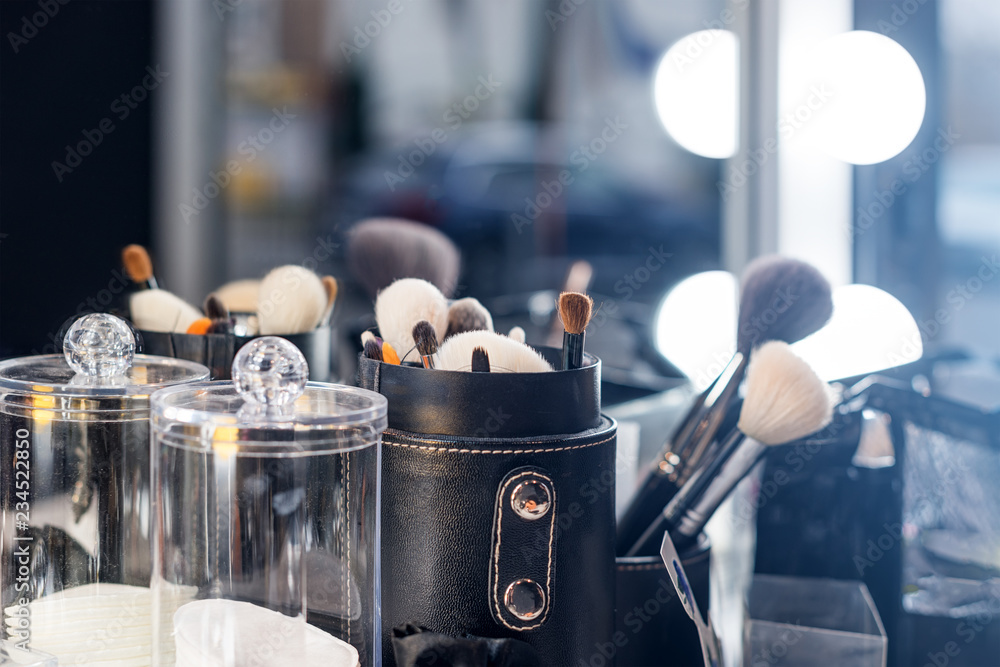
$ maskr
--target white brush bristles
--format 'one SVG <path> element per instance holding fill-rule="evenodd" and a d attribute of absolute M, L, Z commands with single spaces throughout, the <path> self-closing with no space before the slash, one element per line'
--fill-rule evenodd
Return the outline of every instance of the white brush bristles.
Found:
<path fill-rule="evenodd" d="M 786 342 L 772 341 L 763 344 L 752 352 L 746 376 L 746 392 L 738 425 L 739 430 L 748 436 L 766 445 L 778 445 L 798 439 L 821 429 L 831 421 L 833 406 L 832 394 L 827 384 L 822 381 L 807 363 L 795 354 Z"/>
<path fill-rule="evenodd" d="M 483 347 L 488 354 L 491 372 L 508 372 L 531 373 L 553 371 L 552 366 L 531 347 L 498 333 L 479 330 L 457 334 L 447 339 L 438 350 L 437 368 L 441 370 L 467 371 L 471 369 L 472 352 L 477 347 Z"/>
<path fill-rule="evenodd" d="M 130 296 L 129 305 L 132 321 L 136 328 L 142 330 L 160 332 L 175 332 L 184 333 L 193 322 L 203 317 L 200 311 L 172 293 L 161 289 L 139 290 Z"/>
<path fill-rule="evenodd" d="M 253 279 L 245 279 L 230 282 L 217 289 L 215 293 L 230 312 L 243 313 L 256 313 L 258 309 L 258 301 L 261 281 Z"/>
<path fill-rule="evenodd" d="M 439 289 L 423 279 L 405 278 L 394 282 L 379 293 L 375 303 L 375 312 L 376 320 L 381 337 L 393 346 L 401 358 L 415 348 L 415 343 L 412 336 L 413 326 L 421 320 L 426 320 L 432 325 L 439 341 L 443 339 L 447 328 L 449 303 Z"/>
<path fill-rule="evenodd" d="M 275 335 L 303 333 L 313 330 L 320 324 L 327 305 L 327 294 L 319 276 L 304 267 L 296 265 L 288 265 L 273 269 L 260 283 L 258 298 L 258 313 L 261 335 Z"/>

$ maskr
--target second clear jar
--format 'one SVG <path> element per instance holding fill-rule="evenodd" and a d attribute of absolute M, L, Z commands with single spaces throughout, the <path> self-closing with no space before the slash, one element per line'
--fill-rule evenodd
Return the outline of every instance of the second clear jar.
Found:
<path fill-rule="evenodd" d="M 234 382 L 200 384 L 184 390 L 157 392 L 152 400 L 154 515 L 153 555 L 154 625 L 154 665 L 196 667 L 334 666 L 367 667 L 379 665 L 379 444 L 386 420 L 386 400 L 378 394 L 351 387 L 306 383 L 301 354 L 282 339 L 262 338 L 244 347 L 234 363 Z"/>

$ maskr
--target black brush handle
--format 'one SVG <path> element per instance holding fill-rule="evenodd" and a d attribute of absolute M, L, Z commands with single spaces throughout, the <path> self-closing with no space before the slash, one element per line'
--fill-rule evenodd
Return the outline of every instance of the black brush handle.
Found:
<path fill-rule="evenodd" d="M 581 368 L 583 364 L 583 360 L 585 337 L 585 332 L 574 334 L 564 331 L 562 351 L 562 370 L 571 370 Z"/>

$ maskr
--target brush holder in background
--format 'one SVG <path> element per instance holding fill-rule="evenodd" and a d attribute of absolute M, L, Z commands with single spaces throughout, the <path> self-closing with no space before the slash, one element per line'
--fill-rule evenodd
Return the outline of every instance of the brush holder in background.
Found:
<path fill-rule="evenodd" d="M 532 646 L 546 665 L 573 665 L 590 658 L 596 645 L 612 641 L 614 630 L 614 525 L 616 423 L 600 414 L 600 360 L 588 355 L 583 368 L 549 373 L 481 373 L 428 370 L 412 366 L 386 364 L 363 357 L 359 360 L 360 385 L 388 397 L 388 427 L 383 438 L 382 553 L 382 598 L 384 665 L 396 665 L 391 647 L 391 629 L 410 623 L 447 635 L 518 639 Z M 558 365 L 560 350 L 540 348 L 551 364 Z"/>
<path fill-rule="evenodd" d="M 13 359 L 0 363 L 0 590 L 3 619 L 0 640 L 56 655 L 63 664 L 89 664 L 109 657 L 148 653 L 152 634 L 147 610 L 149 602 L 151 503 L 149 424 L 150 394 L 160 388 L 207 380 L 207 368 L 187 361 L 134 354 L 134 337 L 125 322 L 108 314 L 91 314 L 71 325 L 65 341 L 73 366 L 64 355 L 46 355 Z"/>
<path fill-rule="evenodd" d="M 202 364 L 209 368 L 213 380 L 230 380 L 233 357 L 247 343 L 260 336 L 239 336 L 232 334 L 191 334 L 164 332 L 140 331 L 144 352 L 161 356 L 183 359 Z M 317 382 L 328 382 L 331 378 L 332 335 L 330 326 L 322 326 L 312 331 L 281 336 L 297 347 L 305 357 L 309 366 L 310 380 Z"/>
<path fill-rule="evenodd" d="M 155 561 L 153 571 L 154 609 L 178 608 L 174 614 L 161 614 L 153 655 L 154 666 L 235 664 L 268 667 L 377 667 L 382 664 L 379 637 L 379 478 L 380 436 L 385 426 L 386 398 L 359 388 L 306 382 L 298 353 L 281 338 L 261 338 L 236 358 L 235 382 L 213 382 L 157 393 L 152 400 Z M 266 345 L 281 355 L 259 364 L 261 380 L 240 365 Z M 297 367 L 297 379 L 271 383 L 267 369 Z M 253 400 L 255 385 L 266 400 Z M 195 600 L 178 606 L 176 599 Z"/>
<path fill-rule="evenodd" d="M 700 640 L 695 622 L 687 615 L 661 556 L 657 555 L 618 558 L 616 564 L 616 631 L 611 643 L 594 647 L 593 654 L 585 665 L 602 664 L 597 655 L 610 659 L 613 655 L 620 667 L 689 667 L 703 664 Z M 708 538 L 703 534 L 695 545 L 680 557 L 700 611 L 705 615 L 709 609 L 711 548 Z"/>

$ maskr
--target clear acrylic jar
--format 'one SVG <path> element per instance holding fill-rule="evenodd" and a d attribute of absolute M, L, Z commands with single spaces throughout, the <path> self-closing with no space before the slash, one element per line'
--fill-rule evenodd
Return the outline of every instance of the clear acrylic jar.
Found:
<path fill-rule="evenodd" d="M 92 314 L 75 321 L 64 340 L 65 354 L 25 357 L 0 362 L 0 605 L 4 615 L 0 638 L 6 649 L 31 649 L 52 654 L 64 665 L 91 664 L 137 664 L 129 661 L 149 651 L 151 640 L 148 608 L 150 600 L 150 482 L 149 397 L 156 389 L 207 379 L 209 369 L 191 362 L 134 354 L 135 339 L 127 324 L 111 315 Z"/>
<path fill-rule="evenodd" d="M 154 640 L 153 665 L 196 667 L 264 667 L 270 665 L 371 667 L 381 664 L 379 636 L 379 500 L 381 435 L 386 426 L 387 401 L 381 395 L 357 388 L 306 382 L 307 368 L 301 353 L 283 338 L 265 337 L 250 342 L 235 356 L 232 382 L 216 382 L 160 391 L 152 399 L 153 474 L 156 497 L 153 586 L 158 635 Z"/>

